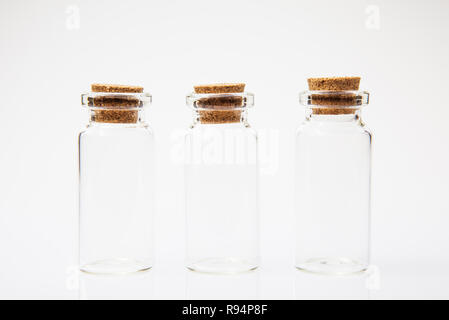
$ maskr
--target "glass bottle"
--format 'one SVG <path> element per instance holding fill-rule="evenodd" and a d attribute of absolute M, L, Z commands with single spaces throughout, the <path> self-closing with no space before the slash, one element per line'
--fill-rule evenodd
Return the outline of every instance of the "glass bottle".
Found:
<path fill-rule="evenodd" d="M 152 132 L 144 119 L 144 107 L 151 103 L 151 95 L 143 92 L 143 88 L 139 87 L 104 85 L 92 85 L 92 92 L 82 95 L 82 105 L 89 109 L 90 119 L 88 126 L 79 136 L 79 189 L 80 239 L 79 251 L 80 257 L 80 269 L 85 272 L 107 274 L 128 273 L 150 269 L 153 262 L 153 207 L 154 177 L 153 166 L 155 158 Z"/>
<path fill-rule="evenodd" d="M 370 242 L 370 182 L 371 160 L 371 134 L 362 121 L 361 116 L 361 107 L 369 103 L 369 96 L 367 92 L 352 90 L 314 90 L 301 93 L 300 101 L 306 108 L 305 120 L 298 130 L 296 140 L 296 197 L 297 201 L 296 218 L 296 268 L 316 273 L 335 274 L 348 274 L 363 271 L 369 266 Z"/>
<path fill-rule="evenodd" d="M 247 109 L 255 104 L 253 94 L 243 92 L 244 85 L 227 85 L 195 86 L 195 92 L 187 96 L 187 103 L 193 110 L 193 123 L 185 137 L 185 189 L 187 232 L 187 266 L 190 270 L 211 273 L 236 273 L 257 269 L 259 262 L 258 187 L 257 135 L 247 121 Z M 237 92 L 230 92 L 233 86 L 237 86 Z"/>

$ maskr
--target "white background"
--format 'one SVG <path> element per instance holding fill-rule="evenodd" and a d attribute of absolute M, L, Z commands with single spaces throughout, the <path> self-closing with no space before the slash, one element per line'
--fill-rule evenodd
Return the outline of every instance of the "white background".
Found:
<path fill-rule="evenodd" d="M 326 297 L 387 298 L 449 298 L 449 125 L 448 85 L 449 65 L 449 2 L 442 0 L 420 1 L 336 1 L 252 0 L 134 1 L 0 0 L 0 298 L 303 298 Z M 361 75 L 361 88 L 371 92 L 371 103 L 364 112 L 364 120 L 374 133 L 373 178 L 372 260 L 375 266 L 370 277 L 331 278 L 305 275 L 293 269 L 293 177 L 294 133 L 305 113 L 298 103 L 298 93 L 306 88 L 307 76 Z M 256 94 L 256 107 L 250 112 L 250 121 L 257 130 L 269 132 L 277 138 L 269 144 L 274 171 L 264 170 L 261 179 L 261 224 L 262 268 L 253 274 L 225 278 L 193 274 L 183 270 L 184 231 L 182 167 L 171 155 L 178 142 L 175 133 L 191 124 L 191 115 L 185 104 L 185 94 L 191 91 L 194 84 L 210 82 L 246 82 L 247 90 Z M 150 273 L 126 277 L 82 277 L 79 284 L 77 273 L 77 134 L 87 122 L 87 115 L 80 105 L 80 95 L 96 82 L 143 85 L 155 98 L 148 117 L 157 137 L 158 178 L 157 199 L 157 264 Z"/>

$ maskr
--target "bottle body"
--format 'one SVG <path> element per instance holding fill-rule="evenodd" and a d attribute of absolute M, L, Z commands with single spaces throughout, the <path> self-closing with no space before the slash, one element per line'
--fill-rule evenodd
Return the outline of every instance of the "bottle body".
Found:
<path fill-rule="evenodd" d="M 311 112 L 298 130 L 296 140 L 296 197 L 297 201 L 296 218 L 296 268 L 318 273 L 335 274 L 348 274 L 365 270 L 369 263 L 370 227 L 371 134 L 360 120 L 360 110 L 347 114 L 315 114 Z"/>
<path fill-rule="evenodd" d="M 140 122 L 131 124 L 115 123 L 99 123 L 91 122 L 87 129 L 79 135 L 79 164 L 80 192 L 79 196 L 80 226 L 80 262 L 81 270 L 88 272 L 109 274 L 134 272 L 149 269 L 153 262 L 153 235 L 154 149 L 153 135 L 148 126 Z"/>
<path fill-rule="evenodd" d="M 248 124 L 244 118 L 246 112 L 242 112 L 242 121 L 234 123 L 206 124 L 196 120 L 185 136 L 185 186 L 187 234 L 186 242 L 187 250 L 187 268 L 196 271 L 214 273 L 234 273 L 246 271 L 257 268 L 259 261 L 258 172 L 257 151 L 257 134 Z"/>

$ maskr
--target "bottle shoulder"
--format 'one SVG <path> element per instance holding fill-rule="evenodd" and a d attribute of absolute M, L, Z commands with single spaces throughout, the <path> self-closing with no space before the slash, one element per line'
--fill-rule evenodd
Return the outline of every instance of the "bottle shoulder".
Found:
<path fill-rule="evenodd" d="M 79 136 L 81 138 L 86 138 L 90 136 L 111 136 L 130 135 L 153 136 L 153 131 L 151 127 L 145 124 L 141 124 L 137 125 L 87 125 L 84 129 L 80 131 Z"/>
<path fill-rule="evenodd" d="M 360 121 L 335 123 L 331 122 L 320 122 L 304 120 L 298 127 L 296 131 L 296 135 L 324 135 L 341 134 L 345 134 L 364 135 L 371 136 L 371 131 L 364 123 Z"/>
<path fill-rule="evenodd" d="M 203 124 L 196 122 L 191 125 L 187 130 L 189 132 L 196 132 L 203 131 L 201 132 L 214 131 L 234 131 L 232 130 L 246 132 L 250 133 L 257 134 L 257 131 L 251 126 L 247 123 L 229 124 Z"/>

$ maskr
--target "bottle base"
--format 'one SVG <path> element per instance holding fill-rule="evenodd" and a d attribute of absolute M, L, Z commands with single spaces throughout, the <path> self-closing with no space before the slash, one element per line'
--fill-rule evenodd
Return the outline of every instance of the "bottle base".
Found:
<path fill-rule="evenodd" d="M 346 258 L 317 258 L 313 259 L 310 259 L 303 262 L 297 264 L 296 268 L 300 270 L 312 273 L 330 275 L 347 275 L 359 273 L 366 271 L 368 267 L 367 264 L 361 263 L 357 261 Z"/>
<path fill-rule="evenodd" d="M 104 260 L 96 261 L 82 265 L 79 269 L 83 272 L 91 274 L 116 275 L 133 273 L 146 271 L 151 269 L 152 265 L 144 262 L 132 259 L 106 259 Z"/>
<path fill-rule="evenodd" d="M 247 272 L 252 271 L 258 268 L 258 263 L 254 260 L 249 260 L 237 258 L 208 258 L 206 259 L 198 260 L 191 263 L 187 264 L 187 268 L 192 271 L 203 273 L 220 274 L 235 274 Z"/>

